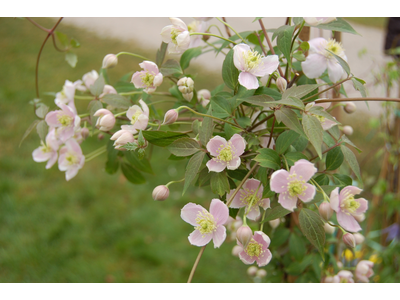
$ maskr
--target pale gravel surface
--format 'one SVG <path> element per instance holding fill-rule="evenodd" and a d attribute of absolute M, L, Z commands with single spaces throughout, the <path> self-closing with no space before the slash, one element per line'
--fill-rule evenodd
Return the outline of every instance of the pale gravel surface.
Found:
<path fill-rule="evenodd" d="M 147 48 L 152 51 L 159 47 L 161 40 L 160 31 L 165 26 L 170 25 L 169 19 L 156 17 L 152 18 L 100 18 L 92 17 L 90 18 L 64 18 L 64 23 L 83 28 L 103 38 L 115 38 L 132 44 L 132 49 L 121 49 L 121 51 L 133 51 L 135 44 L 139 43 L 141 48 Z M 342 42 L 349 64 L 354 75 L 365 80 L 368 85 L 369 96 L 384 97 L 384 90 L 381 86 L 373 87 L 374 78 L 373 73 L 378 71 L 378 67 L 390 59 L 383 54 L 383 48 L 385 36 L 385 31 L 371 27 L 367 27 L 352 23 L 353 28 L 362 36 L 345 33 L 342 34 Z M 213 72 L 218 72 L 220 71 L 224 56 L 220 55 L 216 57 L 214 53 L 208 53 L 196 59 L 193 62 Z M 228 23 L 239 32 L 250 30 L 259 30 L 259 26 L 258 22 L 251 23 L 255 18 L 242 17 L 244 18 L 227 18 Z M 358 110 L 374 115 L 378 115 L 381 110 L 378 102 L 370 102 L 370 109 L 367 108 L 364 102 L 357 102 Z M 263 21 L 266 28 L 276 28 L 284 24 L 286 18 L 264 18 Z M 351 83 L 345 86 L 349 97 L 360 97 L 360 93 L 354 90 Z M 312 27 L 311 38 L 318 37 L 321 31 Z M 221 30 L 225 30 L 216 19 L 212 19 L 209 23 L 220 25 Z M 367 49 L 367 54 L 359 58 L 359 52 L 364 49 Z M 181 18 L 188 25 L 193 19 L 191 18 Z M 328 38 L 330 33 L 327 31 L 322 31 L 323 37 Z M 216 28 L 212 28 L 212 33 L 218 33 Z M 361 116 L 362 112 L 354 115 Z M 391 96 L 397 96 L 396 92 Z"/>

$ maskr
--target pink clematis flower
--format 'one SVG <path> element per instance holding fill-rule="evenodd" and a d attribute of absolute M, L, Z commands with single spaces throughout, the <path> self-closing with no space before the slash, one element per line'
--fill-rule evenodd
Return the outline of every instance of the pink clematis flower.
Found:
<path fill-rule="evenodd" d="M 157 87 L 161 85 L 163 81 L 163 75 L 159 71 L 158 67 L 154 62 L 148 61 L 144 61 L 138 65 L 145 70 L 143 71 L 138 71 L 133 74 L 131 81 L 136 88 L 143 88 L 146 93 L 150 94 L 155 91 Z"/>
<path fill-rule="evenodd" d="M 109 85 L 105 85 L 103 89 L 103 93 L 99 95 L 99 97 L 100 99 L 104 97 L 105 95 L 110 94 L 117 94 L 117 92 L 113 86 Z"/>
<path fill-rule="evenodd" d="M 270 238 L 266 234 L 261 231 L 255 231 L 253 236 L 247 246 L 248 247 L 244 247 L 238 240 L 237 243 L 240 248 L 239 257 L 243 263 L 248 264 L 253 264 L 255 261 L 259 267 L 265 266 L 269 263 L 272 258 L 272 254 L 268 248 L 270 243 Z"/>
<path fill-rule="evenodd" d="M 292 211 L 297 207 L 297 198 L 304 202 L 309 202 L 314 198 L 316 191 L 315 186 L 305 182 L 307 182 L 317 171 L 317 170 L 312 163 L 304 159 L 300 159 L 290 168 L 290 172 L 283 170 L 276 171 L 272 174 L 270 184 L 271 190 L 277 193 L 280 193 L 278 202 L 286 209 Z"/>
<path fill-rule="evenodd" d="M 279 59 L 277 55 L 272 55 L 265 57 L 261 56 L 257 51 L 251 49 L 249 45 L 243 44 L 239 44 L 234 47 L 234 64 L 237 69 L 242 72 L 239 75 L 239 83 L 247 89 L 257 89 L 259 85 L 257 77 L 262 77 L 268 74 L 272 74 L 279 66 Z"/>
<path fill-rule="evenodd" d="M 57 150 L 58 151 L 60 144 L 60 143 L 57 139 L 55 134 L 55 130 L 54 128 L 49 131 L 49 132 L 46 137 L 46 143 L 44 144 L 42 140 L 42 146 L 41 146 L 33 151 L 32 155 L 35 162 L 42 162 L 47 161 L 46 168 L 47 169 L 51 168 L 57 160 L 58 156 Z"/>
<path fill-rule="evenodd" d="M 62 171 L 66 171 L 66 180 L 68 181 L 74 177 L 75 177 L 78 172 L 84 165 L 85 157 L 82 153 L 82 151 L 78 143 L 74 139 L 70 139 L 65 142 L 65 146 L 60 149 L 60 154 L 58 162 L 59 170 Z"/>
<path fill-rule="evenodd" d="M 335 122 L 326 118 L 315 114 L 309 113 L 311 115 L 317 118 L 321 123 L 323 130 L 327 130 L 331 128 L 336 125 L 337 125 L 337 122 Z M 311 102 L 307 104 L 305 108 L 305 111 L 307 111 L 313 107 L 314 106 L 318 106 L 323 108 L 323 110 L 325 110 L 330 107 L 331 103 L 319 103 L 315 104 L 315 102 Z M 319 99 L 317 100 L 321 100 L 323 99 Z"/>
<path fill-rule="evenodd" d="M 66 80 L 64 85 L 62 91 L 57 93 L 56 95 L 55 102 L 56 105 L 61 108 L 61 104 L 64 104 L 72 108 L 76 115 L 77 111 L 74 102 L 75 92 L 78 86 L 82 85 L 82 81 L 80 80 L 73 82 Z"/>
<path fill-rule="evenodd" d="M 366 260 L 362 260 L 357 264 L 355 272 L 355 275 L 358 280 L 362 282 L 367 283 L 369 282 L 369 278 L 373 275 L 374 275 L 373 269 L 374 263 L 370 261 Z"/>
<path fill-rule="evenodd" d="M 137 133 L 138 131 L 146 129 L 149 119 L 149 109 L 145 102 L 143 100 L 139 100 L 140 108 L 138 105 L 134 105 L 130 107 L 126 114 L 126 115 L 131 122 L 131 125 L 123 125 L 121 126 L 122 130 L 126 130 L 131 132 L 133 134 Z"/>
<path fill-rule="evenodd" d="M 80 123 L 80 118 L 72 108 L 64 104 L 59 104 L 62 110 L 52 111 L 46 115 L 45 120 L 50 127 L 56 128 L 56 134 L 61 141 L 64 142 L 70 138 L 74 136 L 75 129 L 79 127 Z"/>
<path fill-rule="evenodd" d="M 169 44 L 168 49 L 168 53 L 173 54 L 180 54 L 189 48 L 190 42 L 190 34 L 186 25 L 181 19 L 177 18 L 169 18 L 172 24 L 173 25 L 166 26 L 162 29 L 161 34 L 163 42 Z"/>
<path fill-rule="evenodd" d="M 208 161 L 206 165 L 210 171 L 217 172 L 222 172 L 226 168 L 230 170 L 235 170 L 240 166 L 241 160 L 239 156 L 243 154 L 246 146 L 246 140 L 238 134 L 234 134 L 228 142 L 224 138 L 220 136 L 216 136 L 211 139 L 207 144 L 206 148 L 214 158 Z"/>
<path fill-rule="evenodd" d="M 260 213 L 259 206 L 265 209 L 270 208 L 270 199 L 266 198 L 262 198 L 263 192 L 263 187 L 260 181 L 256 179 L 248 179 L 233 199 L 230 207 L 237 208 L 246 207 L 246 217 L 252 220 L 256 220 Z M 235 190 L 231 190 L 227 197 L 228 200 Z"/>
<path fill-rule="evenodd" d="M 100 129 L 99 130 L 103 131 L 107 131 L 111 130 L 114 126 L 116 121 L 115 117 L 113 113 L 106 109 L 100 109 L 95 112 L 94 116 L 98 118 L 96 123 L 96 127 Z"/>
<path fill-rule="evenodd" d="M 316 26 L 322 24 L 326 24 L 331 22 L 337 19 L 335 18 L 337 17 L 304 17 L 305 22 L 310 25 L 312 26 Z"/>
<path fill-rule="evenodd" d="M 188 29 L 189 33 L 197 32 L 200 33 L 205 33 L 208 27 L 208 20 L 201 20 L 204 19 L 211 19 L 209 18 L 194 18 L 195 20 L 188 25 Z M 199 47 L 201 41 L 202 35 L 194 35 L 190 37 L 190 41 L 189 48 Z"/>
<path fill-rule="evenodd" d="M 92 70 L 92 71 L 87 73 L 83 75 L 82 82 L 83 80 L 84 85 L 83 85 L 78 88 L 79 90 L 84 91 L 90 88 L 99 77 L 99 75 L 96 70 Z"/>
<path fill-rule="evenodd" d="M 353 275 L 350 271 L 344 270 L 341 270 L 341 272 L 340 270 L 336 276 L 339 278 L 339 283 L 354 283 Z"/>
<path fill-rule="evenodd" d="M 132 132 L 125 130 L 120 130 L 116 132 L 110 139 L 115 141 L 113 145 L 115 146 L 115 149 L 123 151 L 127 150 L 123 148 L 124 145 L 128 143 L 133 143 L 135 140 L 133 135 Z"/>
<path fill-rule="evenodd" d="M 354 217 L 363 213 L 368 209 L 368 201 L 363 198 L 354 199 L 354 195 L 360 194 L 362 190 L 357 187 L 353 186 L 347 186 L 341 190 L 339 195 L 339 188 L 335 188 L 331 193 L 330 198 L 330 203 L 331 207 L 337 214 L 337 220 L 340 225 L 346 230 L 352 232 L 356 232 L 361 230 L 360 226 Z"/>
<path fill-rule="evenodd" d="M 195 230 L 188 237 L 190 244 L 201 247 L 207 244 L 213 239 L 214 248 L 219 248 L 226 238 L 226 228 L 223 226 L 228 219 L 229 215 L 228 207 L 219 199 L 212 199 L 209 212 L 200 205 L 197 205 L 193 203 L 189 203 L 184 206 L 181 211 L 181 218 L 186 222 L 194 226 Z"/>
<path fill-rule="evenodd" d="M 346 61 L 347 61 L 347 58 L 341 45 L 341 44 L 332 39 L 328 41 L 320 37 L 313 39 L 308 42 L 310 46 L 309 53 L 305 61 L 301 63 L 302 69 L 305 75 L 309 78 L 317 78 L 321 76 L 327 68 L 329 77 L 332 82 L 336 82 L 340 80 L 346 73 L 335 57 L 329 52 L 326 50 L 329 50 Z"/>

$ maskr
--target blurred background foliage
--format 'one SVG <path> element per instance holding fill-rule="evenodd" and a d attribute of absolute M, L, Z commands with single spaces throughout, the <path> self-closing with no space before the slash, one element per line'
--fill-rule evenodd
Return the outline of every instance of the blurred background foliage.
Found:
<path fill-rule="evenodd" d="M 46 34 L 24 19 L 0 18 L 0 35 L 2 42 L 0 49 L 0 121 L 0 257 L 0 282 L 186 282 L 199 249 L 190 245 L 187 239 L 193 228 L 180 219 L 180 209 L 188 202 L 198 203 L 208 208 L 211 198 L 218 198 L 210 192 L 193 187 L 182 197 L 182 185 L 172 185 L 170 197 L 164 202 L 154 202 L 151 195 L 154 186 L 183 178 L 186 161 L 168 161 L 169 152 L 164 149 L 155 147 L 152 158 L 153 175 L 146 174 L 147 183 L 142 185 L 132 185 L 119 173 L 110 175 L 105 172 L 105 154 L 87 163 L 75 178 L 68 182 L 56 166 L 46 171 L 44 163 L 34 163 L 31 152 L 39 146 L 39 138 L 34 130 L 18 148 L 27 127 L 36 119 L 32 105 L 27 103 L 35 98 L 35 65 L 38 52 Z M 91 33 L 64 25 L 62 21 L 57 30 L 79 41 L 82 46 L 75 51 L 79 57 L 76 67 L 72 69 L 64 59 L 64 54 L 56 51 L 49 40 L 42 54 L 39 70 L 39 88 L 42 102 L 55 110 L 54 97 L 44 93 L 60 91 L 66 79 L 73 81 L 81 79 L 82 75 L 94 69 L 98 71 L 105 54 L 126 51 L 147 55 L 154 62 L 157 49 L 146 50 L 139 42 L 123 43 L 117 40 L 99 38 Z M 202 258 L 194 278 L 194 282 L 250 282 L 254 281 L 245 273 L 248 267 L 230 253 L 236 243 L 229 239 L 218 250 L 209 245 Z M 364 151 L 357 155 L 366 180 L 366 190 L 363 195 L 367 199 L 372 199 L 372 189 L 378 181 L 382 157 L 368 151 L 370 145 L 383 146 L 384 138 L 378 134 L 375 118 L 372 122 L 356 114 L 349 116 L 343 115 L 342 124 L 353 126 L 355 133 L 351 140 Z M 397 273 L 399 247 L 397 240 L 388 247 L 381 246 L 381 222 L 376 218 L 371 227 L 373 234 L 367 236 L 367 244 L 350 255 L 336 258 L 352 265 L 362 255 L 363 259 L 372 258 L 376 264 L 374 282 L 394 282 L 400 280 Z M 127 73 L 138 70 L 141 60 L 127 56 L 120 56 L 118 66 L 108 72 L 112 83 Z M 196 85 L 212 90 L 221 82 L 220 75 L 207 72 L 207 76 L 197 76 Z M 264 281 L 281 282 L 283 278 L 279 271 L 279 259 L 264 268 L 269 272 Z M 82 144 L 83 152 L 87 153 L 106 143 L 107 136 L 102 140 L 91 138 Z M 274 256 L 274 237 L 288 236 L 287 229 L 281 226 L 275 231 L 267 226 L 266 232 L 271 235 L 271 249 Z M 36 22 L 48 28 L 54 25 L 55 19 L 35 18 Z M 78 112 L 86 109 L 88 101 L 77 102 Z M 201 68 L 190 66 L 191 74 L 202 74 Z M 386 18 L 374 18 L 376 26 L 382 26 Z M 299 281 L 318 281 L 317 274 Z M 367 214 L 367 220 L 374 213 L 371 209 Z M 318 274 L 318 266 L 309 266 Z M 357 20 L 372 25 L 370 20 Z"/>

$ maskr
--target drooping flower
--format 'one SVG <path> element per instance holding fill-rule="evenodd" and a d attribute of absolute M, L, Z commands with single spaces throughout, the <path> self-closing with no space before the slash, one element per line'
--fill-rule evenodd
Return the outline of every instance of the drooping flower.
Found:
<path fill-rule="evenodd" d="M 55 102 L 56 105 L 61 108 L 61 104 L 64 104 L 72 108 L 75 113 L 77 113 L 76 108 L 74 102 L 75 92 L 78 86 L 82 85 L 82 81 L 80 80 L 73 82 L 66 80 L 64 85 L 62 91 L 57 93 L 56 95 Z"/>
<path fill-rule="evenodd" d="M 367 283 L 369 282 L 369 278 L 373 275 L 374 275 L 373 268 L 374 264 L 372 261 L 366 260 L 362 260 L 357 264 L 355 272 L 355 277 L 356 275 L 357 280 L 362 282 Z"/>
<path fill-rule="evenodd" d="M 265 266 L 271 261 L 272 255 L 268 248 L 270 243 L 270 238 L 266 234 L 261 231 L 255 231 L 253 236 L 247 246 L 248 247 L 244 247 L 238 240 L 237 243 L 241 248 L 242 251 L 239 254 L 239 259 L 246 264 L 253 264 L 255 261 L 259 267 Z"/>
<path fill-rule="evenodd" d="M 126 114 L 131 123 L 131 125 L 123 125 L 120 127 L 124 130 L 130 131 L 133 134 L 137 133 L 138 131 L 146 129 L 149 119 L 149 109 L 145 102 L 143 100 L 139 100 L 140 108 L 138 105 L 134 105 L 129 108 Z"/>
<path fill-rule="evenodd" d="M 336 276 L 340 277 L 339 278 L 339 283 L 354 283 L 353 275 L 352 272 L 345 270 L 340 270 Z"/>
<path fill-rule="evenodd" d="M 246 217 L 252 220 L 256 220 L 260 213 L 259 206 L 265 209 L 270 208 L 270 199 L 266 198 L 262 198 L 263 192 L 263 187 L 260 181 L 256 179 L 248 179 L 243 185 L 242 187 L 232 200 L 230 207 L 237 208 L 246 207 Z M 235 190 L 231 190 L 227 197 L 229 199 Z"/>
<path fill-rule="evenodd" d="M 80 118 L 72 108 L 64 104 L 60 104 L 61 110 L 51 111 L 46 115 L 45 120 L 50 127 L 56 128 L 56 136 L 63 142 L 74 136 L 75 128 L 78 128 L 80 124 Z"/>
<path fill-rule="evenodd" d="M 90 88 L 99 77 L 99 75 L 96 70 L 92 70 L 92 71 L 87 73 L 83 75 L 82 80 L 85 86 L 82 86 L 80 89 L 80 90 L 85 91 L 85 90 Z"/>
<path fill-rule="evenodd" d="M 58 156 L 57 152 L 60 146 L 60 143 L 57 139 L 55 135 L 55 130 L 54 128 L 49 131 L 49 132 L 46 137 L 46 140 L 44 144 L 42 140 L 42 146 L 41 146 L 33 151 L 32 156 L 34 161 L 37 162 L 42 162 L 47 161 L 46 168 L 47 169 L 51 168 L 57 160 Z"/>
<path fill-rule="evenodd" d="M 356 232 L 361 230 L 360 226 L 354 217 L 354 215 L 359 215 L 365 212 L 368 208 L 368 201 L 363 198 L 354 199 L 354 196 L 361 193 L 362 190 L 357 187 L 353 186 L 347 186 L 341 190 L 339 195 L 339 188 L 336 188 L 331 192 L 330 199 L 331 208 L 337 213 L 337 220 L 340 225 L 346 230 L 352 232 Z"/>
<path fill-rule="evenodd" d="M 302 69 L 305 75 L 309 78 L 319 78 L 327 68 L 329 77 L 332 82 L 336 82 L 340 80 L 346 73 L 335 57 L 331 53 L 326 50 L 328 50 L 332 52 L 346 61 L 347 61 L 347 58 L 341 45 L 341 44 L 332 39 L 328 41 L 323 38 L 320 37 L 313 39 L 308 42 L 310 46 L 309 53 L 305 61 L 301 63 Z"/>
<path fill-rule="evenodd" d="M 304 17 L 305 22 L 309 25 L 314 26 L 316 26 L 322 24 L 326 24 L 331 22 L 337 19 L 335 18 L 337 17 Z"/>
<path fill-rule="evenodd" d="M 236 170 L 240 165 L 241 161 L 240 157 L 244 152 L 246 146 L 246 142 L 243 137 L 238 134 L 234 134 L 228 142 L 224 138 L 220 136 L 215 136 L 208 142 L 206 147 L 209 152 L 214 158 L 208 161 L 206 165 L 210 171 L 217 172 L 222 172 L 226 168 L 230 170 Z"/>
<path fill-rule="evenodd" d="M 198 33 L 205 33 L 207 29 L 208 25 L 208 24 L 207 20 L 197 20 L 200 19 L 204 19 L 202 18 L 193 18 L 196 19 L 187 26 L 189 33 L 197 32 Z M 199 47 L 201 41 L 202 35 L 194 35 L 190 37 L 190 41 L 189 48 Z"/>
<path fill-rule="evenodd" d="M 177 18 L 169 18 L 172 24 L 164 27 L 161 32 L 162 39 L 164 43 L 169 43 L 168 49 L 169 54 L 180 54 L 189 48 L 190 42 L 190 34 L 186 25 L 181 19 Z"/>
<path fill-rule="evenodd" d="M 200 103 L 203 107 L 206 107 L 210 101 L 211 97 L 211 94 L 209 90 L 205 89 L 200 89 L 202 90 L 197 91 L 197 98 Z"/>
<path fill-rule="evenodd" d="M 74 139 L 70 139 L 65 142 L 65 146 L 60 149 L 60 155 L 58 161 L 59 171 L 66 171 L 66 180 L 68 181 L 74 177 L 75 177 L 78 172 L 84 165 L 85 157 L 82 153 L 82 151 L 78 143 Z"/>
<path fill-rule="evenodd" d="M 142 71 L 138 71 L 133 74 L 131 81 L 136 88 L 144 88 L 144 92 L 150 94 L 154 92 L 158 86 L 162 85 L 163 79 L 163 75 L 159 71 L 158 66 L 154 62 L 148 61 L 144 61 L 138 65 L 144 70 Z"/>
<path fill-rule="evenodd" d="M 334 126 L 338 124 L 338 123 L 322 116 L 309 112 L 310 109 L 315 106 L 316 107 L 322 107 L 324 111 L 325 110 L 330 107 L 331 103 L 319 103 L 315 104 L 315 102 L 311 102 L 306 105 L 305 110 L 309 114 L 317 118 L 320 122 L 323 129 L 324 130 L 328 130 Z M 322 99 L 317 99 L 320 100 L 324 100 Z"/>
<path fill-rule="evenodd" d="M 114 145 L 115 149 L 123 151 L 127 150 L 123 148 L 124 145 L 128 143 L 133 143 L 135 140 L 133 136 L 132 132 L 131 132 L 127 130 L 120 130 L 116 132 L 110 139 L 115 141 L 113 145 Z"/>
<path fill-rule="evenodd" d="M 213 239 L 214 248 L 219 248 L 226 238 L 226 228 L 223 226 L 228 219 L 229 215 L 228 207 L 219 199 L 212 199 L 210 206 L 210 212 L 201 206 L 193 203 L 189 203 L 184 206 L 181 211 L 181 218 L 186 222 L 194 226 L 195 230 L 188 237 L 190 244 L 201 247 L 207 244 Z"/>
<path fill-rule="evenodd" d="M 316 191 L 315 186 L 305 182 L 310 180 L 313 175 L 317 172 L 317 170 L 312 163 L 304 159 L 300 159 L 291 167 L 289 172 L 283 169 L 276 171 L 272 174 L 270 184 L 271 190 L 279 194 L 279 198 L 278 202 L 286 209 L 292 211 L 297 207 L 297 198 L 304 202 L 309 202 L 314 198 Z"/>
<path fill-rule="evenodd" d="M 105 84 L 107 85 L 104 85 L 104 86 L 102 94 L 99 95 L 99 98 L 102 99 L 105 95 L 110 94 L 117 94 L 117 92 L 113 86 L 109 85 Z"/>
<path fill-rule="evenodd" d="M 268 74 L 272 74 L 276 70 L 279 65 L 279 59 L 277 55 L 272 55 L 265 57 L 261 55 L 256 51 L 251 49 L 249 45 L 243 44 L 239 44 L 234 47 L 234 64 L 237 69 L 242 72 L 239 75 L 239 83 L 247 89 L 257 89 L 259 85 L 257 77 L 262 77 Z"/>
<path fill-rule="evenodd" d="M 110 111 L 106 109 L 100 109 L 96 111 L 94 115 L 96 117 L 98 117 L 96 124 L 96 126 L 99 130 L 103 131 L 107 131 L 111 130 L 114 126 L 116 121 L 114 114 Z"/>

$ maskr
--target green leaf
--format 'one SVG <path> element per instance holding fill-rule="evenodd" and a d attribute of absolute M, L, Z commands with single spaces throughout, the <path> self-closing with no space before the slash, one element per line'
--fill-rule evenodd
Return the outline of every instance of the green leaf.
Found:
<path fill-rule="evenodd" d="M 120 151 L 115 149 L 113 145 L 113 141 L 111 140 L 109 140 L 107 144 L 107 160 L 105 168 L 106 172 L 110 174 L 115 174 L 117 171 L 119 167 L 119 163 L 118 154 Z"/>
<path fill-rule="evenodd" d="M 40 118 L 44 119 L 49 109 L 50 108 L 46 105 L 42 103 L 39 103 L 35 111 L 35 114 Z"/>
<path fill-rule="evenodd" d="M 235 66 L 233 60 L 234 51 L 231 49 L 226 56 L 224 62 L 223 61 L 222 73 L 222 77 L 227 87 L 233 90 L 235 89 L 238 83 L 238 79 L 239 73 L 238 69 Z"/>
<path fill-rule="evenodd" d="M 276 141 L 275 149 L 278 153 L 279 154 L 283 154 L 287 149 L 300 135 L 291 129 L 280 134 L 277 140 Z"/>
<path fill-rule="evenodd" d="M 126 98 L 125 97 L 118 94 L 106 94 L 100 99 L 104 102 L 116 108 L 127 109 L 131 106 L 131 102 Z"/>
<path fill-rule="evenodd" d="M 276 249 L 285 243 L 287 243 L 289 238 L 290 232 L 290 230 L 286 228 L 277 228 L 276 232 L 275 230 L 273 241 L 275 249 Z"/>
<path fill-rule="evenodd" d="M 48 131 L 48 126 L 45 120 L 41 120 L 36 126 L 37 132 L 40 138 L 43 142 L 45 142 Z"/>
<path fill-rule="evenodd" d="M 305 136 L 301 136 L 301 134 L 298 139 L 294 141 L 292 145 L 297 151 L 301 152 L 305 150 L 307 146 L 309 141 L 308 140 Z"/>
<path fill-rule="evenodd" d="M 75 53 L 68 51 L 65 56 L 65 59 L 72 68 L 74 68 L 76 66 L 78 59 L 77 55 Z"/>
<path fill-rule="evenodd" d="M 321 186 L 324 185 L 328 185 L 329 183 L 329 177 L 325 174 L 321 174 L 317 176 L 313 179 Z"/>
<path fill-rule="evenodd" d="M 218 96 L 216 96 L 211 97 L 212 116 L 219 118 L 225 118 L 230 116 L 232 112 L 229 103 L 224 97 L 216 95 Z"/>
<path fill-rule="evenodd" d="M 74 48 L 79 48 L 80 46 L 79 40 L 78 42 L 75 38 L 71 38 L 70 43 L 70 45 Z"/>
<path fill-rule="evenodd" d="M 341 187 L 343 187 L 347 186 L 352 185 L 352 180 L 350 176 L 339 174 L 333 174 L 333 176 L 335 183 Z"/>
<path fill-rule="evenodd" d="M 210 181 L 212 173 L 211 174 L 208 170 L 208 168 L 204 167 L 200 172 L 198 176 L 198 179 L 195 185 L 200 187 L 210 185 Z"/>
<path fill-rule="evenodd" d="M 205 146 L 206 146 L 209 140 L 211 139 L 213 130 L 213 119 L 209 117 L 204 117 L 201 126 L 199 129 L 199 139 L 202 145 Z M 207 115 L 211 115 L 212 114 L 212 110 L 211 106 L 210 106 L 207 112 Z"/>
<path fill-rule="evenodd" d="M 100 75 L 96 81 L 94 83 L 89 89 L 90 89 L 91 94 L 97 97 L 101 94 L 103 93 L 104 85 L 105 87 L 105 82 L 104 78 L 102 74 L 100 74 Z"/>
<path fill-rule="evenodd" d="M 167 147 L 170 152 L 176 156 L 183 156 L 183 157 L 192 155 L 200 150 L 200 146 L 199 146 L 198 142 L 190 138 L 181 138 L 173 142 L 168 146 Z"/>
<path fill-rule="evenodd" d="M 294 233 L 293 232 L 290 236 L 289 241 L 289 252 L 297 261 L 301 261 L 304 257 L 306 253 L 306 248 L 305 246 L 302 238 Z"/>
<path fill-rule="evenodd" d="M 340 137 L 340 131 L 338 127 L 339 126 L 334 126 L 328 130 L 333 136 L 335 138 L 338 140 Z"/>
<path fill-rule="evenodd" d="M 260 165 L 260 166 L 273 169 L 275 170 L 280 169 L 281 165 L 279 154 L 275 151 L 271 149 L 267 149 L 263 148 L 258 150 L 259 154 L 253 159 L 261 164 Z"/>
<path fill-rule="evenodd" d="M 307 95 L 319 87 L 324 85 L 326 84 L 308 84 L 304 85 L 292 87 L 286 90 L 282 95 L 282 99 L 288 99 L 286 98 L 292 97 L 301 98 Z"/>
<path fill-rule="evenodd" d="M 306 237 L 318 250 L 321 255 L 323 261 L 324 259 L 324 250 L 325 238 L 324 223 L 321 218 L 319 214 L 315 212 L 305 208 L 300 211 L 299 217 L 299 221 L 300 227 L 303 233 Z"/>
<path fill-rule="evenodd" d="M 305 159 L 308 160 L 308 157 L 303 154 L 300 152 L 288 152 L 283 156 L 285 157 L 287 162 L 289 166 L 293 166 L 295 162 L 296 162 L 301 159 Z"/>
<path fill-rule="evenodd" d="M 277 100 L 281 100 L 282 98 L 282 94 L 276 90 L 262 86 L 255 91 L 254 95 L 265 95 L 270 96 L 274 99 Z"/>
<path fill-rule="evenodd" d="M 345 32 L 354 34 L 359 35 L 352 27 L 351 25 L 342 18 L 336 18 L 338 19 L 327 24 L 322 24 L 315 26 L 311 26 L 314 27 L 315 27 L 327 30 Z"/>
<path fill-rule="evenodd" d="M 348 139 L 346 135 L 344 135 L 341 137 L 341 141 L 346 143 L 347 144 L 351 145 L 353 147 L 360 153 L 363 152 L 349 139 Z"/>
<path fill-rule="evenodd" d="M 324 49 L 334 56 L 339 63 L 345 71 L 348 74 L 346 75 L 350 75 L 351 71 L 350 72 L 350 68 L 346 61 L 342 58 L 331 51 L 327 49 Z"/>
<path fill-rule="evenodd" d="M 164 60 L 166 52 L 168 45 L 168 43 L 161 42 L 160 48 L 157 50 L 156 59 L 156 64 L 157 66 L 161 66 Z"/>
<path fill-rule="evenodd" d="M 323 134 L 323 142 L 329 147 L 333 147 L 336 143 L 336 142 L 328 132 L 324 131 Z"/>
<path fill-rule="evenodd" d="M 228 178 L 225 173 L 226 172 L 213 172 L 210 179 L 211 187 L 212 192 L 219 195 L 219 196 L 223 196 L 225 193 L 230 191 L 230 187 L 229 183 Z"/>
<path fill-rule="evenodd" d="M 151 166 L 149 161 L 145 158 L 140 158 L 137 152 L 133 151 L 125 151 L 124 154 L 129 163 L 137 169 L 143 172 L 151 174 L 155 174 L 154 173 Z"/>
<path fill-rule="evenodd" d="M 191 48 L 185 51 L 182 55 L 180 61 L 180 65 L 182 69 L 183 70 L 184 70 L 189 67 L 189 66 L 191 59 L 192 59 L 201 55 L 202 51 L 202 47 L 200 45 L 199 47 L 193 48 Z"/>
<path fill-rule="evenodd" d="M 187 165 L 185 175 L 185 181 L 183 190 L 182 195 L 186 192 L 187 189 L 190 185 L 197 175 L 200 169 L 205 153 L 205 152 L 200 151 L 202 152 L 198 152 L 192 156 Z"/>
<path fill-rule="evenodd" d="M 180 138 L 187 137 L 189 136 L 180 132 L 164 131 L 143 131 L 144 138 L 150 143 L 160 147 L 165 147 L 169 145 L 174 141 Z"/>
<path fill-rule="evenodd" d="M 278 122 L 282 122 L 288 127 L 301 135 L 305 136 L 305 134 L 301 125 L 295 112 L 289 108 L 281 108 L 275 112 L 275 115 Z"/>
<path fill-rule="evenodd" d="M 132 142 L 129 142 L 122 146 L 122 148 L 123 148 L 129 151 L 135 151 L 138 147 L 138 145 L 136 141 Z"/>
<path fill-rule="evenodd" d="M 64 48 L 67 48 L 69 45 L 69 39 L 67 35 L 61 32 L 57 31 L 53 32 L 55 33 L 57 38 Z"/>
<path fill-rule="evenodd" d="M 343 162 L 344 158 L 344 156 L 340 148 L 341 147 L 335 147 L 327 153 L 326 162 L 326 170 L 335 170 L 339 168 Z"/>
<path fill-rule="evenodd" d="M 243 102 L 246 102 L 253 105 L 260 106 L 265 107 L 263 108 L 268 108 L 277 106 L 280 103 L 276 103 L 277 101 L 273 98 L 270 96 L 263 94 L 259 95 L 257 95 L 245 98 L 238 97 L 237 99 L 237 103 L 236 104 L 238 105 Z"/>
<path fill-rule="evenodd" d="M 242 181 L 247 174 L 248 172 L 248 170 L 241 169 L 238 169 L 234 170 L 227 170 L 227 172 L 228 176 L 239 181 Z"/>
<path fill-rule="evenodd" d="M 126 163 L 122 163 L 121 166 L 122 173 L 123 173 L 127 180 L 134 184 L 142 184 L 146 182 L 145 178 L 143 176 L 140 172 L 136 170 L 130 165 Z"/>
<path fill-rule="evenodd" d="M 323 107 L 317 106 L 313 106 L 308 112 L 313 115 L 315 115 L 320 116 L 335 122 L 339 124 L 340 124 L 336 119 L 322 108 Z"/>
<path fill-rule="evenodd" d="M 354 153 L 347 147 L 343 145 L 340 146 L 340 147 L 343 153 L 345 159 L 349 165 L 352 171 L 354 172 L 361 184 L 361 186 L 363 185 L 361 176 L 360 169 L 358 162 Z"/>
<path fill-rule="evenodd" d="M 283 54 L 287 60 L 288 61 L 290 61 L 291 47 L 292 38 L 294 30 L 294 26 L 284 25 L 279 28 L 280 30 L 277 35 L 277 44 L 278 48 Z"/>
<path fill-rule="evenodd" d="M 303 113 L 303 121 L 302 119 L 304 131 L 317 152 L 318 156 L 322 158 L 321 146 L 323 141 L 322 137 L 323 133 L 323 129 L 320 122 L 316 117 L 307 115 L 308 114 Z"/>
<path fill-rule="evenodd" d="M 277 205 L 271 209 L 267 209 L 265 215 L 264 220 L 260 223 L 262 223 L 277 219 L 287 215 L 288 214 L 292 212 L 288 210 L 287 210 L 280 205 L 279 204 Z"/>
<path fill-rule="evenodd" d="M 353 83 L 354 88 L 360 92 L 363 98 L 367 96 L 365 86 L 364 88 L 365 81 L 363 84 L 363 80 L 360 79 L 355 77 L 352 77 L 351 79 Z"/>
<path fill-rule="evenodd" d="M 162 65 L 160 69 L 160 73 L 162 73 L 164 77 L 174 75 L 179 75 L 183 74 L 183 72 L 179 63 L 176 61 L 172 59 L 169 59 Z"/>
<path fill-rule="evenodd" d="M 259 20 L 263 18 L 261 17 L 257 17 L 251 22 L 254 23 L 254 22 Z"/>
<path fill-rule="evenodd" d="M 36 120 L 31 123 L 31 124 L 27 129 L 24 134 L 19 144 L 19 148 L 23 142 L 30 133 L 37 125 L 40 121 L 38 120 Z"/>

